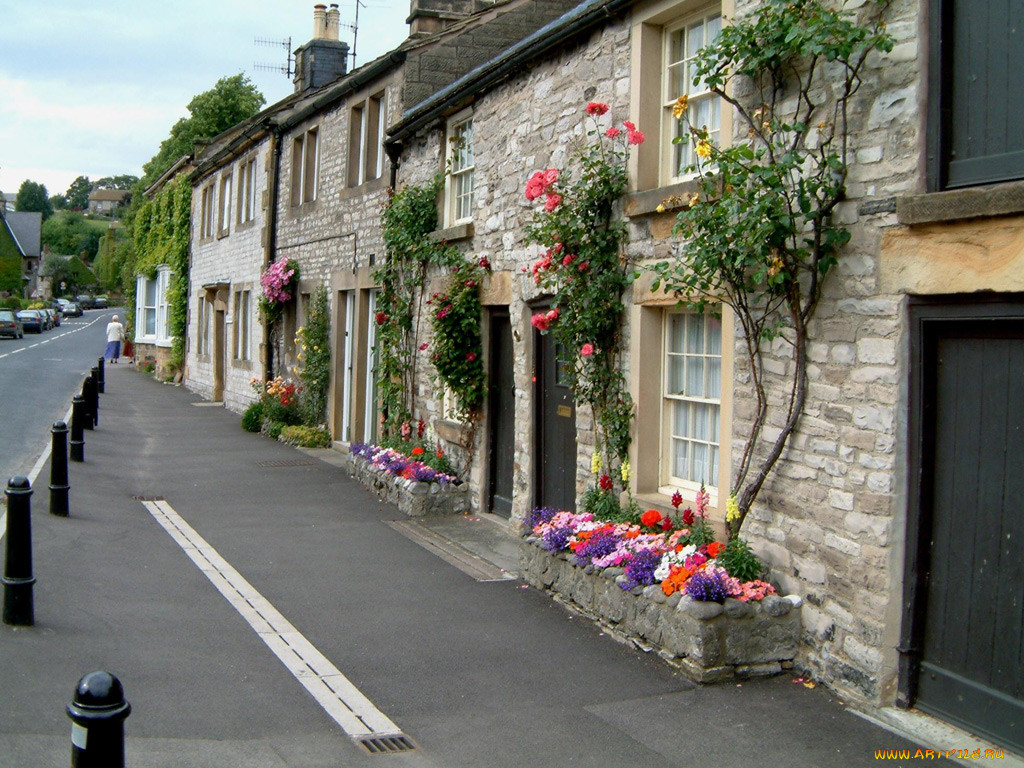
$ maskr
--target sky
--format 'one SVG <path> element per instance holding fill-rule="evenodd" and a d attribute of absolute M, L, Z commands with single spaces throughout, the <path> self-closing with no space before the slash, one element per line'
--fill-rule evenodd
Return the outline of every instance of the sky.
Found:
<path fill-rule="evenodd" d="M 268 106 L 292 92 L 294 84 L 280 71 L 258 71 L 257 63 L 283 68 L 287 59 L 284 41 L 290 36 L 292 50 L 312 39 L 314 0 L 48 0 L 0 0 L 0 191 L 14 195 L 25 179 L 44 184 L 49 195 L 64 193 L 78 175 L 93 179 L 124 174 L 142 176 L 142 165 L 155 154 L 177 120 L 188 115 L 187 104 L 196 95 L 212 88 L 220 78 L 244 72 L 263 94 Z M 366 63 L 398 45 L 406 37 L 409 0 L 361 0 L 355 66 Z M 355 0 L 340 1 L 341 39 L 352 45 Z M 274 45 L 254 45 L 256 39 L 276 41 Z"/>

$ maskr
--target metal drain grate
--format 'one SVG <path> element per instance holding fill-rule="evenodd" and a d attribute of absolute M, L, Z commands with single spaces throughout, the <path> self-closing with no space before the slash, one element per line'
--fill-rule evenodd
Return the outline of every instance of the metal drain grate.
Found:
<path fill-rule="evenodd" d="M 411 739 L 402 733 L 388 736 L 367 736 L 361 737 L 356 741 L 370 754 L 390 754 L 414 751 L 418 748 Z"/>
<path fill-rule="evenodd" d="M 159 496 L 136 495 L 131 497 L 134 500 L 142 502 L 148 502 L 165 501 L 165 497 Z"/>
<path fill-rule="evenodd" d="M 316 460 L 306 459 L 298 459 L 296 460 L 273 460 L 256 462 L 256 466 L 265 468 L 270 467 L 287 467 L 312 466 L 318 463 Z"/>

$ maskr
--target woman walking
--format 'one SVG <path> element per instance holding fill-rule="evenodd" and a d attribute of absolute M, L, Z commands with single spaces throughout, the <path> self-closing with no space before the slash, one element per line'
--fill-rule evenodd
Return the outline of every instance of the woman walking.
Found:
<path fill-rule="evenodd" d="M 105 353 L 105 357 L 109 359 L 111 363 L 117 363 L 120 356 L 121 348 L 121 344 L 124 338 L 124 326 L 120 323 L 117 315 L 114 315 L 111 322 L 107 326 L 106 330 L 107 340 L 107 345 Z"/>

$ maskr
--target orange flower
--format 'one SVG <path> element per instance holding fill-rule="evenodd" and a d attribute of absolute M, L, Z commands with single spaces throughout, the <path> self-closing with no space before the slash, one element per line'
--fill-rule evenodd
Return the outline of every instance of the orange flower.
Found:
<path fill-rule="evenodd" d="M 417 456 L 421 455 L 425 453 L 425 451 L 422 447 L 416 446 L 418 447 L 413 448 L 412 452 L 411 452 L 413 456 Z"/>
<path fill-rule="evenodd" d="M 716 542 L 711 542 L 708 546 L 708 554 L 711 559 L 716 558 L 725 548 L 725 546 L 719 542 L 715 541 Z"/>
<path fill-rule="evenodd" d="M 641 523 L 646 526 L 653 527 L 661 521 L 661 515 L 657 510 L 649 509 L 641 517 Z"/>

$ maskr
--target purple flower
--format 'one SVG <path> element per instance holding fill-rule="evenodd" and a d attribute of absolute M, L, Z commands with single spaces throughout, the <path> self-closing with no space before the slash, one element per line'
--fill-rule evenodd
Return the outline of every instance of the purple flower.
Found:
<path fill-rule="evenodd" d="M 686 584 L 685 591 L 693 600 L 722 603 L 729 594 L 729 590 L 722 573 L 718 569 L 709 571 L 705 570 L 699 571 L 690 578 Z"/>
<path fill-rule="evenodd" d="M 563 527 L 552 527 L 545 531 L 542 537 L 542 548 L 552 552 L 558 552 L 566 549 L 570 538 L 575 532 L 573 525 L 568 525 Z"/>
<path fill-rule="evenodd" d="M 621 584 L 622 588 L 628 591 L 638 586 L 648 586 L 656 582 L 654 574 L 662 559 L 662 553 L 655 549 L 638 551 L 624 566 L 625 582 Z"/>
<path fill-rule="evenodd" d="M 621 538 L 618 534 L 611 532 L 598 532 L 585 541 L 575 552 L 576 564 L 583 567 L 591 563 L 594 559 L 604 557 L 612 553 L 619 545 Z"/>
<path fill-rule="evenodd" d="M 554 507 L 539 507 L 534 509 L 525 519 L 522 526 L 531 532 L 538 524 L 549 522 L 559 510 Z"/>

